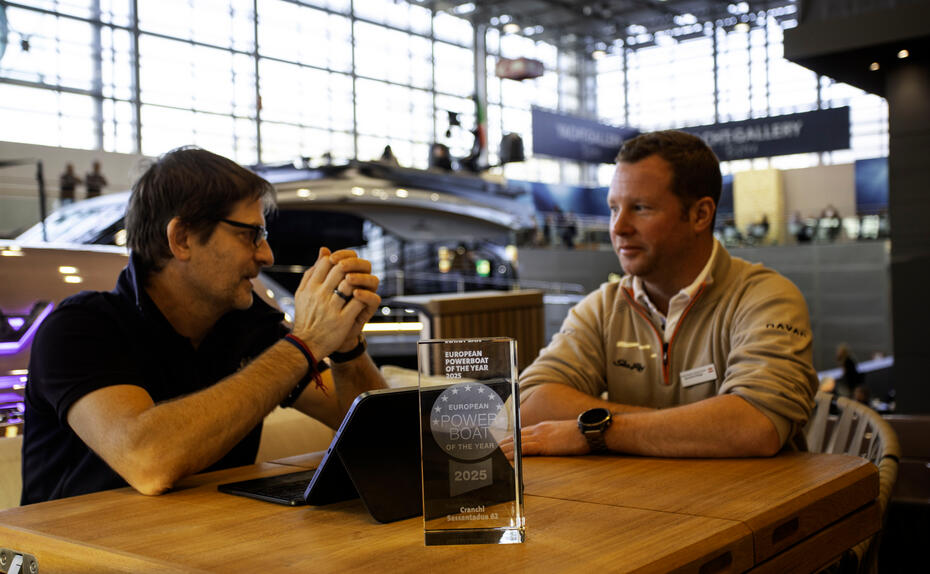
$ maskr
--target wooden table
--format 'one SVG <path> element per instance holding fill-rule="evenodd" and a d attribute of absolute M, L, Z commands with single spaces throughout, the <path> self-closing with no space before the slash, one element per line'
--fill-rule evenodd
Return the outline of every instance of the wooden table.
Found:
<path fill-rule="evenodd" d="M 216 484 L 317 466 L 319 453 L 191 477 L 173 492 L 157 497 L 144 497 L 127 488 L 7 510 L 0 513 L 0 546 L 35 555 L 42 574 L 53 572 L 519 572 L 679 572 L 810 571 L 879 529 L 877 469 L 863 459 L 842 455 L 785 454 L 769 459 L 717 460 L 674 460 L 613 456 L 525 459 L 527 542 L 521 545 L 425 547 L 420 518 L 383 525 L 373 522 L 358 500 L 321 507 L 286 507 L 217 493 Z"/>

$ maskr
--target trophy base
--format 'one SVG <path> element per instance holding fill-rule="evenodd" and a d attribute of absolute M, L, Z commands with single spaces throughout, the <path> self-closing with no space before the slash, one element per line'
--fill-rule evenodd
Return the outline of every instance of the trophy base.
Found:
<path fill-rule="evenodd" d="M 487 544 L 516 544 L 525 542 L 525 528 L 505 527 L 503 528 L 469 529 L 424 530 L 425 546 L 442 545 Z"/>

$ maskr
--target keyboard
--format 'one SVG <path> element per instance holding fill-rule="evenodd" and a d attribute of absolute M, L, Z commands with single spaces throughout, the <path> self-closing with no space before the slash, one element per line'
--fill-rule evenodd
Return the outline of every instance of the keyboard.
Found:
<path fill-rule="evenodd" d="M 225 493 L 248 497 L 271 502 L 293 506 L 305 504 L 304 493 L 316 470 L 306 470 L 297 472 L 219 485 L 218 490 Z"/>

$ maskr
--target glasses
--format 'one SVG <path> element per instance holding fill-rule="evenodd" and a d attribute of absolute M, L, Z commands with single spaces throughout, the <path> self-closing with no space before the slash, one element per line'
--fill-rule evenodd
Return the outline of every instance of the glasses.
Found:
<path fill-rule="evenodd" d="M 257 248 L 261 245 L 262 241 L 266 240 L 268 236 L 268 231 L 266 227 L 262 225 L 254 225 L 227 219 L 220 219 L 219 221 L 238 228 L 247 229 L 252 231 L 252 244 Z"/>

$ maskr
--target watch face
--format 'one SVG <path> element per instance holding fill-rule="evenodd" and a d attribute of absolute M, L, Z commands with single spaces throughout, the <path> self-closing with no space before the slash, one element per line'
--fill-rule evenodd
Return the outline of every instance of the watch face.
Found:
<path fill-rule="evenodd" d="M 579 421 L 582 425 L 596 427 L 610 419 L 610 412 L 605 408 L 593 408 L 582 413 L 579 417 Z"/>

